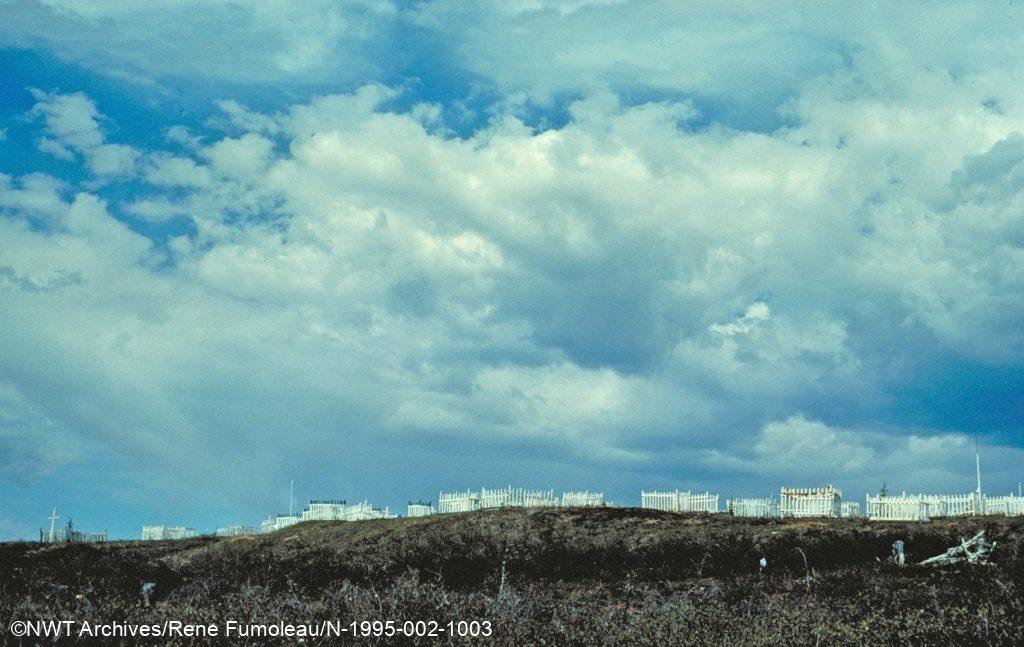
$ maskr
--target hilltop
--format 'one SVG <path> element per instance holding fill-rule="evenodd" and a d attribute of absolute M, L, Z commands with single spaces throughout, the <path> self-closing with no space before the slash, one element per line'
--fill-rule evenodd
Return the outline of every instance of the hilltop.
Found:
<path fill-rule="evenodd" d="M 1024 553 L 1024 520 L 997 518 L 938 520 L 928 524 L 873 523 L 863 520 L 756 520 L 622 508 L 573 509 L 507 509 L 428 517 L 354 522 L 306 522 L 269 535 L 159 542 L 47 545 L 20 543 L 0 545 L 0 619 L 68 617 L 152 622 L 166 619 L 217 623 L 229 618 L 257 622 L 327 620 L 491 620 L 496 644 L 870 644 L 904 642 L 1013 644 L 1024 629 Z M 897 567 L 883 562 L 894 539 L 905 540 L 910 563 L 937 554 L 983 527 L 997 544 L 992 566 L 951 568 Z M 157 583 L 155 606 L 143 608 L 138 590 L 142 582 Z M 769 562 L 764 574 L 758 573 L 761 556 Z M 389 637 L 384 645 L 414 641 Z M 439 639 L 423 638 L 421 644 L 437 644 Z"/>

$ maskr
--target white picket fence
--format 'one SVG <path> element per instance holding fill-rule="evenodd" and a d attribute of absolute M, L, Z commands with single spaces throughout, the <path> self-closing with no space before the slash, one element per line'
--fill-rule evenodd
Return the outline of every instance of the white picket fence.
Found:
<path fill-rule="evenodd" d="M 606 505 L 603 492 L 575 491 L 577 492 L 563 492 L 561 499 L 561 505 L 564 507 L 598 507 Z"/>
<path fill-rule="evenodd" d="M 40 530 L 40 542 L 79 542 L 88 543 L 105 542 L 109 539 L 107 531 L 95 532 L 97 533 L 80 531 L 70 527 L 63 527 L 54 529 L 52 535 L 41 529 Z"/>
<path fill-rule="evenodd" d="M 561 502 L 552 490 L 534 490 L 509 487 L 498 489 L 481 488 L 479 492 L 469 490 L 461 492 L 439 492 L 437 509 L 439 513 L 447 513 L 466 512 L 484 509 L 511 507 L 556 507 Z M 581 495 L 580 499 L 592 503 L 581 503 L 577 505 L 600 505 L 603 501 L 603 494 L 577 493 L 568 493 L 571 500 L 574 495 Z"/>
<path fill-rule="evenodd" d="M 480 493 L 467 490 L 464 492 L 439 493 L 438 502 L 438 509 L 439 513 L 453 513 L 474 511 L 480 509 Z"/>
<path fill-rule="evenodd" d="M 420 517 L 433 515 L 435 512 L 433 505 L 429 502 L 419 501 L 415 502 L 409 501 L 407 508 L 407 517 Z"/>
<path fill-rule="evenodd" d="M 198 534 L 195 529 L 182 526 L 173 527 L 162 525 L 142 526 L 141 540 L 175 540 L 196 537 Z"/>
<path fill-rule="evenodd" d="M 873 520 L 924 521 L 934 518 L 980 515 L 986 513 L 987 501 L 985 497 L 976 493 L 960 494 L 908 494 L 904 492 L 898 495 L 875 496 L 867 495 L 868 517 Z"/>
<path fill-rule="evenodd" d="M 928 522 L 931 517 L 931 505 L 920 497 L 915 495 L 910 496 L 904 495 L 893 496 L 866 495 L 866 512 L 869 519 L 873 521 L 907 521 Z"/>
<path fill-rule="evenodd" d="M 986 498 L 984 504 L 985 510 L 985 514 L 992 515 L 1019 516 L 1024 516 L 1024 497 L 1012 494 L 1006 496 Z"/>
<path fill-rule="evenodd" d="M 357 521 L 379 519 L 387 519 L 394 518 L 397 516 L 391 513 L 387 507 L 382 508 L 373 506 L 366 500 L 361 503 L 348 506 L 345 513 L 345 521 Z"/>
<path fill-rule="evenodd" d="M 236 524 L 223 527 L 217 528 L 214 534 L 218 537 L 229 537 L 256 534 L 258 531 L 258 527 L 250 525 Z"/>
<path fill-rule="evenodd" d="M 311 500 L 301 513 L 301 520 L 306 521 L 321 520 L 319 521 L 332 520 L 345 520 L 349 506 L 346 500 L 328 499 L 324 500 Z"/>
<path fill-rule="evenodd" d="M 259 524 L 258 532 L 262 534 L 271 533 L 299 523 L 303 519 L 298 515 L 287 515 L 279 514 L 269 517 Z"/>
<path fill-rule="evenodd" d="M 734 516 L 741 517 L 769 518 L 778 516 L 778 504 L 773 499 L 767 498 L 734 498 L 727 501 L 727 511 Z"/>
<path fill-rule="evenodd" d="M 711 512 L 718 512 L 719 506 L 719 495 L 708 492 L 700 494 L 677 490 L 671 492 L 663 491 L 641 492 L 641 508 L 678 512 L 692 512 L 696 511 Z"/>
<path fill-rule="evenodd" d="M 1024 497 L 1012 494 L 999 497 L 986 497 L 982 494 L 904 494 L 897 495 L 865 495 L 865 514 L 870 520 L 893 521 L 928 521 L 933 518 L 978 515 L 1024 516 Z M 510 487 L 439 493 L 436 509 L 430 502 L 409 501 L 407 516 L 418 517 L 441 513 L 469 512 L 489 508 L 518 507 L 592 507 L 608 505 L 602 492 L 566 491 L 556 498 L 553 490 L 534 490 Z M 831 485 L 819 488 L 781 488 L 778 500 L 770 498 L 732 498 L 727 501 L 727 513 L 738 517 L 860 517 L 860 502 L 842 501 L 842 490 Z M 343 500 L 312 500 L 300 514 L 271 516 L 257 526 L 233 525 L 217 528 L 215 535 L 223 537 L 273 532 L 302 521 L 323 520 L 353 521 L 396 517 L 388 509 L 373 506 L 366 501 L 352 505 Z M 641 491 L 641 508 L 675 512 L 719 512 L 719 494 L 676 491 Z M 183 527 L 143 526 L 143 539 L 194 537 L 195 530 Z"/>
<path fill-rule="evenodd" d="M 344 500 L 314 500 L 309 503 L 301 514 L 301 521 L 328 520 L 336 520 L 351 521 L 386 518 L 392 518 L 396 515 L 391 514 L 386 507 L 382 508 L 376 507 L 365 501 L 355 504 L 349 504 Z"/>
<path fill-rule="evenodd" d="M 782 487 L 780 491 L 780 499 L 779 512 L 781 517 L 840 517 L 842 493 L 838 488 L 829 485 L 822 488 L 792 488 Z"/>
<path fill-rule="evenodd" d="M 930 495 L 921 494 L 916 496 L 929 505 L 929 513 L 932 518 L 943 517 L 972 516 L 970 515 L 984 514 L 984 499 L 975 493 L 955 495 Z"/>
<path fill-rule="evenodd" d="M 480 500 L 480 507 L 484 509 L 508 507 L 553 507 L 559 505 L 553 490 L 529 490 L 521 488 L 514 488 L 510 486 L 505 488 L 495 490 L 481 489 Z"/>

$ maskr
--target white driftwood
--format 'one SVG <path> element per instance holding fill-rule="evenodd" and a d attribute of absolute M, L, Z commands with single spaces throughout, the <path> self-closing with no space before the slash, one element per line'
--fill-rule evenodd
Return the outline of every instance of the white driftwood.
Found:
<path fill-rule="evenodd" d="M 957 546 L 952 547 L 943 554 L 922 561 L 920 565 L 947 565 L 965 562 L 972 564 L 987 564 L 989 555 L 997 544 L 987 542 L 984 537 L 986 531 L 982 530 L 969 540 L 961 539 L 961 543 Z"/>

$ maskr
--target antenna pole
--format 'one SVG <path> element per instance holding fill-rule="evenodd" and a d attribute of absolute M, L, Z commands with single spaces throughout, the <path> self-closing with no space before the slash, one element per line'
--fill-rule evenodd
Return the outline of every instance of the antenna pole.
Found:
<path fill-rule="evenodd" d="M 289 509 L 289 516 L 293 516 L 293 508 L 294 480 L 291 480 L 290 483 Z"/>
<path fill-rule="evenodd" d="M 980 450 L 977 435 L 976 437 L 976 464 L 977 486 L 976 492 L 980 496 L 982 491 L 981 486 L 980 456 Z"/>

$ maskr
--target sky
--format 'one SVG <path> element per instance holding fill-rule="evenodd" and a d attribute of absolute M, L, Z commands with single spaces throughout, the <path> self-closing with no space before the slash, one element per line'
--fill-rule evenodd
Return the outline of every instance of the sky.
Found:
<path fill-rule="evenodd" d="M 287 511 L 290 480 L 299 504 L 311 498 L 367 499 L 401 513 L 409 499 L 435 499 L 439 490 L 505 486 L 603 491 L 609 500 L 636 506 L 641 489 L 710 490 L 728 496 L 769 496 L 780 488 L 837 484 L 852 501 L 878 490 L 973 491 L 976 440 L 988 494 L 1015 492 L 1024 474 L 1024 69 L 1024 9 L 1014 3 L 794 3 L 579 0 L 280 2 L 0 0 L 0 540 L 32 538 L 55 506 L 80 528 L 136 538 L 143 524 L 184 524 L 206 531 Z"/>

